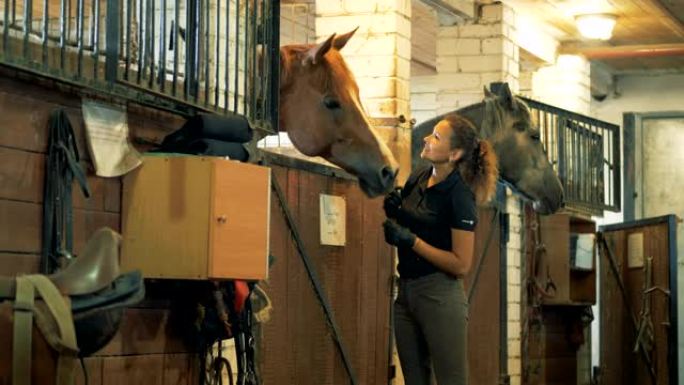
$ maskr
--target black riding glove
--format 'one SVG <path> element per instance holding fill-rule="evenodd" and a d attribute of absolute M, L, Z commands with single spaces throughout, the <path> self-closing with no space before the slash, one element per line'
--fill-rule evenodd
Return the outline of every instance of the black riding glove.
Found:
<path fill-rule="evenodd" d="M 416 241 L 416 235 L 414 234 L 408 229 L 402 226 L 391 220 L 386 220 L 383 224 L 385 240 L 387 243 L 398 247 L 407 248 L 412 248 Z"/>
<path fill-rule="evenodd" d="M 401 212 L 401 205 L 402 201 L 401 192 L 401 188 L 397 187 L 385 197 L 383 204 L 383 208 L 385 212 L 387 218 L 393 219 L 397 219 Z"/>

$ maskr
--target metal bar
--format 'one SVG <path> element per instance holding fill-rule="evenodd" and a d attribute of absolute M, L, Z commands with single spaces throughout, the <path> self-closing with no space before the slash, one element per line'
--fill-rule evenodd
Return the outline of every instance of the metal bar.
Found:
<path fill-rule="evenodd" d="M 249 37 L 250 27 L 249 22 L 250 10 L 249 6 L 250 0 L 245 0 L 245 22 L 244 35 L 245 39 L 244 54 L 244 62 L 243 85 L 243 110 L 242 112 L 244 116 L 249 117 L 248 110 L 248 92 L 249 66 L 249 58 L 250 36 Z"/>
<path fill-rule="evenodd" d="M 613 130 L 613 136 L 612 141 L 609 142 L 612 149 L 612 178 L 613 182 L 611 185 L 613 188 L 613 197 L 612 208 L 618 211 L 621 209 L 622 204 L 620 195 L 621 177 L 620 171 L 621 173 L 620 144 L 620 135 L 618 130 Z"/>
<path fill-rule="evenodd" d="M 100 10 L 100 0 L 94 0 L 94 17 L 93 26 L 94 30 L 93 49 L 93 57 L 94 61 L 93 66 L 93 79 L 96 80 L 98 79 L 99 49 L 99 36 L 100 32 L 99 28 Z M 118 46 L 118 40 L 117 42 L 117 48 Z M 118 30 L 118 24 L 117 27 Z"/>
<path fill-rule="evenodd" d="M 180 15 L 179 4 L 180 0 L 175 0 L 174 7 L 175 19 L 175 28 L 173 28 L 174 37 L 173 56 L 173 66 L 172 95 L 176 97 L 177 89 L 178 67 L 178 60 L 180 43 Z"/>
<path fill-rule="evenodd" d="M 126 30 L 125 55 L 125 65 L 124 80 L 129 81 L 130 70 L 131 62 L 131 50 L 133 33 L 132 32 L 132 0 L 127 0 L 126 15 Z"/>
<path fill-rule="evenodd" d="M 32 29 L 32 0 L 25 0 L 24 6 L 24 10 L 23 33 L 24 33 L 23 40 L 23 53 L 24 59 L 29 60 L 30 55 L 29 48 L 29 36 Z"/>
<path fill-rule="evenodd" d="M 65 44 L 68 44 L 70 39 L 71 29 L 71 12 L 72 8 L 71 4 L 71 0 L 64 0 L 66 1 L 65 6 L 65 17 L 66 29 Z"/>
<path fill-rule="evenodd" d="M 261 7 L 261 68 L 260 74 L 261 84 L 259 89 L 260 91 L 260 100 L 261 104 L 259 108 L 260 113 L 259 117 L 263 126 L 266 122 L 266 118 L 267 112 L 266 112 L 268 89 L 268 78 L 267 74 L 268 64 L 267 52 L 268 42 L 268 21 L 266 17 L 266 8 L 267 4 L 266 0 L 262 0 Z"/>
<path fill-rule="evenodd" d="M 257 38 L 257 22 L 258 4 L 258 0 L 255 0 L 254 4 L 254 8 L 252 11 L 252 48 L 251 83 L 251 87 L 249 87 L 249 91 L 251 103 L 251 108 L 249 116 L 253 119 L 257 119 L 257 78 L 258 74 L 257 67 L 257 47 L 258 43 Z M 247 95 L 247 90 L 245 92 Z"/>
<path fill-rule="evenodd" d="M 106 35 L 106 45 L 105 80 L 111 84 L 116 83 L 118 76 L 119 42 L 120 38 L 119 25 L 120 19 L 119 8 L 120 0 L 107 0 L 107 14 Z"/>
<path fill-rule="evenodd" d="M 93 45 L 95 32 L 94 29 L 95 26 L 94 23 L 95 14 L 94 16 L 95 8 L 94 3 L 98 1 L 96 0 L 91 0 L 89 1 L 90 7 L 90 11 L 87 30 L 88 30 L 88 45 L 86 45 L 86 48 L 89 44 L 92 48 Z M 92 56 L 92 52 L 91 51 L 90 56 Z"/>
<path fill-rule="evenodd" d="M 8 56 L 9 50 L 9 45 L 8 47 L 9 41 L 9 0 L 4 0 L 4 6 L 3 29 L 3 49 L 6 57 Z"/>
<path fill-rule="evenodd" d="M 194 102 L 198 104 L 199 96 L 199 85 L 200 63 L 200 55 L 201 9 L 201 0 L 193 0 L 192 29 L 192 43 L 191 43 L 193 52 L 192 61 L 191 84 L 191 95 L 194 96 Z"/>
<path fill-rule="evenodd" d="M 203 41 L 204 49 L 204 100 L 205 107 L 209 105 L 210 79 L 210 32 L 210 11 L 209 0 L 206 0 L 205 4 L 205 12 L 202 24 L 204 32 L 204 37 Z"/>
<path fill-rule="evenodd" d="M 43 32 L 42 53 L 42 57 L 43 69 L 46 70 L 48 69 L 48 38 L 49 30 L 48 26 L 49 14 L 48 0 L 43 0 Z"/>
<path fill-rule="evenodd" d="M 567 168 L 565 145 L 565 137 L 566 131 L 564 128 L 565 123 L 565 119 L 558 116 L 556 120 L 556 124 L 558 135 L 558 140 L 557 144 L 558 152 L 558 174 L 562 184 L 563 184 L 563 189 L 567 198 L 568 193 L 567 188 L 567 175 L 566 166 Z"/>
<path fill-rule="evenodd" d="M 270 43 L 270 49 L 267 56 L 271 62 L 270 71 L 269 93 L 270 103 L 270 116 L 269 116 L 273 132 L 278 132 L 279 119 L 278 121 L 279 99 L 280 50 L 279 46 L 280 42 L 280 0 L 273 0 L 271 3 L 270 35 L 269 39 Z"/>
<path fill-rule="evenodd" d="M 150 89 L 153 89 L 155 81 L 155 43 L 156 39 L 155 16 L 156 11 L 155 8 L 155 0 L 149 0 L 148 7 L 148 14 L 149 20 L 148 24 L 150 28 L 146 34 L 149 36 L 149 61 L 150 67 L 149 80 L 148 84 Z"/>
<path fill-rule="evenodd" d="M 162 0 L 161 5 L 160 19 L 161 35 L 160 51 L 159 70 L 158 72 L 159 76 L 159 83 L 161 92 L 165 92 L 166 74 L 166 49 L 167 51 L 166 42 L 166 20 L 167 4 L 167 0 Z"/>
<path fill-rule="evenodd" d="M 142 83 L 144 68 L 144 59 L 143 55 L 144 53 L 143 49 L 145 40 L 143 24 L 145 20 L 143 7 L 144 0 L 138 0 L 138 34 L 137 38 L 138 42 L 138 52 L 137 63 L 138 65 L 137 82 L 138 85 Z"/>
<path fill-rule="evenodd" d="M 219 88 L 220 80 L 219 78 L 220 74 L 220 36 L 221 28 L 220 24 L 221 6 L 221 0 L 216 0 L 217 2 L 215 24 L 216 22 L 215 49 L 215 71 L 214 94 L 214 108 L 216 111 L 219 107 L 219 96 L 220 92 Z"/>
<path fill-rule="evenodd" d="M 226 13 L 225 18 L 226 22 L 225 31 L 225 44 L 224 77 L 224 103 L 225 113 L 228 113 L 229 109 L 229 105 L 230 71 L 230 30 L 230 0 L 226 0 Z"/>
<path fill-rule="evenodd" d="M 84 17 L 84 0 L 77 0 L 77 44 L 78 48 L 77 69 L 77 78 L 82 79 L 83 62 L 84 40 L 83 36 L 84 30 L 83 31 Z"/>
<path fill-rule="evenodd" d="M 239 39 L 240 17 L 239 13 L 240 7 L 240 0 L 236 0 L 235 11 L 236 16 L 235 19 L 235 74 L 234 78 L 233 101 L 233 112 L 237 113 L 238 109 L 239 79 Z"/>
<path fill-rule="evenodd" d="M 190 76 L 192 58 L 191 53 L 192 40 L 191 23 L 191 12 L 192 4 L 193 0 L 186 0 L 186 5 L 185 14 L 186 18 L 185 41 L 185 62 L 184 85 L 184 99 L 188 100 L 189 96 L 190 86 L 191 81 L 190 80 L 191 74 Z"/>

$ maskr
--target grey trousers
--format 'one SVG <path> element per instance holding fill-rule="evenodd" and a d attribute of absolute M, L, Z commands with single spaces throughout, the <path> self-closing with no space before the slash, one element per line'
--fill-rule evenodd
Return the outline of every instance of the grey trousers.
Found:
<path fill-rule="evenodd" d="M 433 370 L 437 385 L 467 385 L 467 318 L 468 307 L 462 280 L 440 272 L 414 279 L 400 279 L 398 296 L 394 304 L 395 320 L 395 336 L 399 358 L 406 385 L 431 385 Z"/>

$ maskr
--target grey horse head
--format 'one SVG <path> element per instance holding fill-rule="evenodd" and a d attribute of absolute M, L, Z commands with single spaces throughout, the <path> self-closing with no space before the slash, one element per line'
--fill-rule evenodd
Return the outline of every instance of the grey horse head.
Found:
<path fill-rule="evenodd" d="M 529 109 L 523 101 L 512 94 L 508 86 L 505 82 L 495 95 L 485 89 L 485 98 L 483 102 L 477 103 L 452 112 L 459 114 L 472 122 L 478 129 L 481 137 L 490 141 L 498 157 L 500 174 L 503 180 L 509 183 L 519 192 L 534 202 L 534 209 L 541 214 L 550 214 L 556 212 L 563 204 L 563 189 L 560 181 L 545 153 L 538 128 L 534 126 Z M 412 165 L 414 169 L 423 165 L 424 161 L 419 156 L 423 143 L 423 138 L 431 132 L 435 124 L 448 114 L 444 114 L 415 126 L 412 135 Z"/>

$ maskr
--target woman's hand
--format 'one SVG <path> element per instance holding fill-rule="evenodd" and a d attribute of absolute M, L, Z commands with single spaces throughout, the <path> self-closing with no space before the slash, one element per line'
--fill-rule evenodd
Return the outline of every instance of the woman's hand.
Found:
<path fill-rule="evenodd" d="M 402 200 L 401 193 L 401 188 L 397 187 L 385 197 L 383 204 L 383 208 L 387 217 L 391 219 L 397 219 L 400 213 Z"/>
<path fill-rule="evenodd" d="M 402 226 L 391 220 L 386 220 L 383 224 L 385 239 L 387 243 L 398 247 L 407 248 L 413 248 L 416 242 L 417 236 L 408 229 Z"/>

